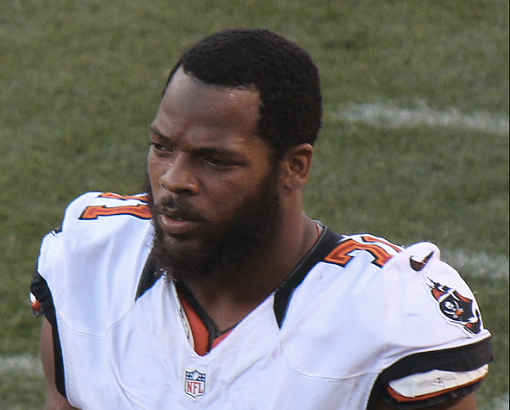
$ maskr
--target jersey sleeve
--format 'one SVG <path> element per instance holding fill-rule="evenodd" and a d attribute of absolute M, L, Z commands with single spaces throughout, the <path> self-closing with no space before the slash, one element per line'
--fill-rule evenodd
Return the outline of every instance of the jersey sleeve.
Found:
<path fill-rule="evenodd" d="M 432 406 L 465 396 L 475 391 L 481 384 L 488 371 L 488 365 L 492 360 L 491 335 L 484 327 L 480 311 L 472 291 L 456 271 L 440 259 L 440 251 L 436 246 L 428 243 L 421 243 L 407 249 L 389 261 L 383 270 L 391 288 L 387 291 L 392 293 L 387 306 L 389 315 L 387 323 L 389 345 L 388 352 L 389 363 L 379 376 L 372 395 L 380 395 L 394 409 L 418 409 Z"/>
<path fill-rule="evenodd" d="M 422 409 L 465 396 L 476 391 L 489 371 L 487 363 L 492 360 L 490 338 L 478 343 L 458 348 L 412 355 L 406 357 L 384 371 L 379 378 L 378 382 L 381 395 L 384 401 L 396 409 Z"/>
<path fill-rule="evenodd" d="M 98 292 L 103 295 L 112 283 L 123 283 L 117 279 L 122 273 L 122 269 L 109 269 L 107 276 L 100 268 L 109 263 L 109 254 L 116 254 L 119 249 L 127 249 L 126 253 L 138 256 L 135 251 L 142 248 L 140 259 L 134 262 L 142 264 L 148 251 L 136 241 L 128 239 L 139 234 L 139 240 L 148 240 L 151 214 L 148 209 L 146 196 L 140 195 L 126 197 L 111 193 L 90 192 L 79 197 L 67 207 L 61 228 L 46 235 L 42 241 L 39 255 L 30 288 L 30 299 L 33 316 L 38 317 L 44 315 L 52 326 L 55 362 L 56 384 L 60 393 L 66 398 L 64 378 L 64 365 L 65 349 L 63 331 L 65 327 L 73 326 L 74 330 L 87 332 L 96 325 L 107 326 L 107 320 L 122 315 L 132 302 L 128 297 L 119 309 L 120 304 L 112 305 L 108 317 L 106 309 L 87 323 L 82 312 L 87 311 L 92 303 L 92 296 Z M 123 284 L 122 288 L 127 293 L 135 294 L 137 282 Z"/>
<path fill-rule="evenodd" d="M 103 263 L 101 257 L 106 261 L 110 254 L 127 248 L 126 252 L 137 251 L 138 242 L 128 239 L 133 235 L 151 239 L 148 232 L 151 216 L 146 195 L 123 196 L 111 193 L 89 192 L 77 198 L 67 207 L 61 228 L 48 234 L 43 238 L 35 272 L 33 276 L 30 299 L 33 315 L 37 317 L 44 313 L 48 318 L 60 300 L 60 307 L 65 301 L 65 309 L 68 314 L 73 312 L 75 304 L 74 298 L 78 297 L 81 306 L 87 306 L 87 297 L 82 295 L 89 284 L 93 285 L 96 280 L 99 286 L 111 286 L 109 277 L 101 274 L 92 262 Z M 136 288 L 136 284 L 131 286 Z"/>

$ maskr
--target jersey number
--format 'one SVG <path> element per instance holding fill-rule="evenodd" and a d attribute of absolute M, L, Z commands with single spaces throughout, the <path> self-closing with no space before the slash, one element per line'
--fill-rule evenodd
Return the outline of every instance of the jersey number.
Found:
<path fill-rule="evenodd" d="M 360 242 L 350 238 L 343 242 L 328 255 L 325 259 L 325 261 L 337 264 L 344 267 L 350 262 L 354 255 L 350 255 L 355 251 L 363 250 L 369 252 L 374 258 L 373 263 L 378 266 L 381 267 L 395 255 L 390 253 L 382 246 L 385 245 L 396 251 L 396 253 L 401 252 L 400 248 L 384 240 L 371 236 L 365 235 L 361 237 L 362 242 Z"/>
<path fill-rule="evenodd" d="M 80 217 L 81 220 L 94 220 L 100 217 L 127 215 L 136 217 L 142 219 L 151 219 L 152 217 L 149 207 L 145 204 L 139 204 L 137 205 L 126 205 L 110 207 L 102 206 L 90 206 L 86 208 Z M 110 193 L 100 194 L 99 197 L 104 198 L 116 199 L 124 201 L 126 200 L 133 199 L 146 202 L 148 198 L 141 196 L 122 196 Z"/>

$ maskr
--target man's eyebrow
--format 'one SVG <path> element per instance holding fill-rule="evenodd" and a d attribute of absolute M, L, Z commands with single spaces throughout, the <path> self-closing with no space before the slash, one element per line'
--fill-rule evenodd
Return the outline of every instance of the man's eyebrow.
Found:
<path fill-rule="evenodd" d="M 227 148 L 223 147 L 211 146 L 206 146 L 202 147 L 198 147 L 194 150 L 197 155 L 219 155 L 233 157 L 239 157 L 239 153 L 237 151 Z M 169 136 L 165 135 L 159 130 L 155 126 L 151 125 L 149 128 L 150 131 L 157 136 L 162 139 L 169 140 L 170 138 Z"/>
<path fill-rule="evenodd" d="M 228 157 L 238 157 L 239 155 L 240 154 L 235 151 L 231 150 L 227 148 L 213 147 L 201 147 L 196 150 L 197 154 L 202 156 L 209 155 L 218 155 Z"/>
<path fill-rule="evenodd" d="M 151 132 L 161 138 L 168 139 L 169 137 L 165 135 L 154 126 L 152 124 L 149 128 Z"/>

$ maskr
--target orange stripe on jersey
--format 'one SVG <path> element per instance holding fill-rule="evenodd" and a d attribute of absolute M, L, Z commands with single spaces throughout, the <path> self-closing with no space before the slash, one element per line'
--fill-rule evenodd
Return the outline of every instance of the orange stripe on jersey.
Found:
<path fill-rule="evenodd" d="M 128 215 L 137 217 L 143 219 L 151 219 L 152 217 L 151 213 L 147 205 L 137 205 L 135 206 L 118 206 L 114 207 L 98 206 L 90 206 L 86 208 L 80 217 L 81 220 L 94 220 L 100 217 L 114 216 L 123 215 Z"/>
<path fill-rule="evenodd" d="M 231 333 L 232 329 L 224 333 L 215 339 L 213 341 L 212 345 L 211 350 L 215 348 L 217 346 Z"/>
<path fill-rule="evenodd" d="M 387 390 L 390 396 L 397 401 L 401 403 L 423 401 L 434 398 L 453 391 L 472 385 L 481 381 L 484 377 L 478 379 L 463 385 L 433 393 L 415 397 L 409 397 L 403 396 L 398 393 L 389 386 L 387 386 Z"/>
<path fill-rule="evenodd" d="M 180 296 L 179 298 L 182 306 L 184 310 L 190 326 L 192 333 L 194 341 L 195 349 L 196 353 L 202 356 L 206 355 L 208 353 L 209 339 L 209 333 L 196 312 L 192 308 L 191 306 L 185 298 Z"/>
<path fill-rule="evenodd" d="M 209 340 L 210 336 L 209 332 L 198 315 L 186 299 L 180 295 L 179 299 L 184 310 L 190 326 L 194 341 L 195 349 L 196 353 L 201 356 L 206 356 L 209 352 Z M 231 330 L 224 333 L 212 341 L 211 350 L 217 346 L 230 334 Z"/>

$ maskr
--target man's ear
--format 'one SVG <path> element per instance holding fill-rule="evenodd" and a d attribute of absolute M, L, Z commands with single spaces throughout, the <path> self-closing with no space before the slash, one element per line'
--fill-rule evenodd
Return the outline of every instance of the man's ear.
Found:
<path fill-rule="evenodd" d="M 295 191 L 303 188 L 307 182 L 311 171 L 314 148 L 309 144 L 303 144 L 292 148 L 286 153 L 281 165 L 281 178 L 284 188 L 289 191 Z"/>

